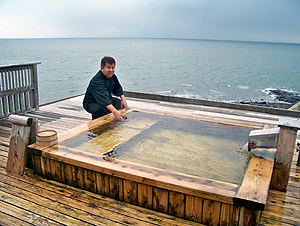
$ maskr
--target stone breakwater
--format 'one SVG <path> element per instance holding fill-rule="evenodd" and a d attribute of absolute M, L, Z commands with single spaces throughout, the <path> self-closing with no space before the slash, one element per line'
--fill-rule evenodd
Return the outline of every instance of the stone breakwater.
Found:
<path fill-rule="evenodd" d="M 237 102 L 243 104 L 247 104 L 259 106 L 269 107 L 274 108 L 278 108 L 287 109 L 291 107 L 300 101 L 300 96 L 298 92 L 289 91 L 278 89 L 268 89 L 266 93 L 274 98 L 274 102 L 270 102 L 262 99 L 260 100 L 244 100 Z"/>

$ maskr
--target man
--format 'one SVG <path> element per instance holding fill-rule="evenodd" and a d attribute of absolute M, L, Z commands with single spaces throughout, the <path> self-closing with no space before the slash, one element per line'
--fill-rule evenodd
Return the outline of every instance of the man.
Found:
<path fill-rule="evenodd" d="M 110 113 L 112 112 L 115 118 L 122 119 L 123 117 L 122 113 L 118 110 L 124 107 L 127 109 L 130 109 L 127 104 L 123 91 L 122 87 L 118 80 L 117 76 L 114 74 L 116 62 L 113 57 L 104 56 L 101 61 L 101 68 L 98 72 L 91 80 L 87 88 L 83 102 L 83 106 L 86 111 L 92 114 L 92 119 L 95 119 Z M 119 97 L 112 97 L 112 94 Z"/>

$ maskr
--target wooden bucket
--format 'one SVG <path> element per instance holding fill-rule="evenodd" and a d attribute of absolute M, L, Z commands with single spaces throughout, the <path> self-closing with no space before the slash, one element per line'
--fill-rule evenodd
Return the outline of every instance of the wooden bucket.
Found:
<path fill-rule="evenodd" d="M 36 144 L 40 146 L 50 146 L 58 143 L 57 134 L 57 132 L 53 130 L 44 130 L 46 131 L 41 131 L 37 133 L 36 138 Z"/>

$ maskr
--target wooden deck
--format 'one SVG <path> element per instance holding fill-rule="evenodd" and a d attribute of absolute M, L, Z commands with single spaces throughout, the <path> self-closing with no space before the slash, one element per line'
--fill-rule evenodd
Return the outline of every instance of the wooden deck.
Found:
<path fill-rule="evenodd" d="M 53 181 L 44 179 L 34 174 L 27 168 L 25 176 L 14 176 L 5 172 L 8 150 L 5 145 L 9 142 L 11 124 L 6 120 L 0 120 L 0 139 L 1 143 L 0 150 L 0 190 L 0 225 L 7 225 L 130 225 L 202 225 L 196 223 L 121 202 L 99 195 Z M 212 121 L 220 123 L 235 124 L 260 128 L 265 124 L 276 124 L 281 116 L 261 113 L 212 107 L 136 99 L 128 97 L 128 103 L 133 109 L 177 116 L 197 118 L 206 121 Z M 261 215 L 260 225 L 300 225 L 300 168 L 296 166 L 299 153 L 295 152 L 292 168 L 290 175 L 290 180 L 287 192 L 281 192 L 270 189 L 266 209 Z M 22 114 L 27 116 L 39 118 L 40 130 L 51 129 L 56 130 L 59 134 L 70 129 L 89 121 L 92 117 L 81 108 L 83 95 L 41 106 L 38 111 L 32 110 Z M 299 142 L 299 135 L 297 141 Z"/>

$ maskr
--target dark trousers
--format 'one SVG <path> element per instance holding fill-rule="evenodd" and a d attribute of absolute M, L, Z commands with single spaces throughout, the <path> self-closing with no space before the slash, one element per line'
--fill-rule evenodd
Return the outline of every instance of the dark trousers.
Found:
<path fill-rule="evenodd" d="M 99 104 L 97 103 L 91 103 L 86 110 L 90 113 L 92 114 L 92 119 L 95 119 L 110 113 L 112 112 L 106 108 L 101 108 Z M 121 100 L 119 98 L 113 97 L 112 98 L 112 104 L 117 110 L 121 109 Z"/>

